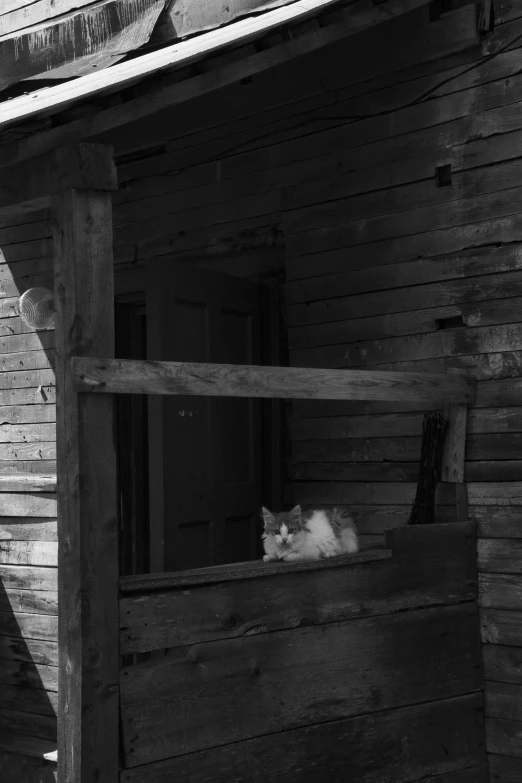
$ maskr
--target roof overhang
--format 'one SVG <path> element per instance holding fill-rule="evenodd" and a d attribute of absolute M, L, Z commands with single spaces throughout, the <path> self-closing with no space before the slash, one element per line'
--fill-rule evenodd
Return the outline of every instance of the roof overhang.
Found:
<path fill-rule="evenodd" d="M 289 5 L 241 20 L 151 53 L 145 54 L 97 73 L 93 73 L 7 101 L 0 105 L 0 133 L 3 137 L 3 144 L 0 148 L 0 166 L 4 166 L 82 139 L 89 138 L 236 81 L 247 76 L 290 60 L 398 16 L 426 4 L 429 0 L 386 0 L 377 4 L 372 0 L 358 0 L 349 4 L 340 0 L 298 0 Z M 88 116 L 40 131 L 35 135 L 13 143 L 10 130 L 35 119 L 48 117 L 93 100 L 112 100 L 104 97 L 126 90 L 124 97 L 114 105 L 102 104 Z M 188 67 L 232 49 L 238 53 L 220 67 L 218 58 L 216 67 L 195 75 Z M 271 48 L 252 49 L 248 45 L 276 30 L 288 31 L 282 42 Z M 307 32 L 306 23 L 313 18 L 317 20 L 315 27 Z M 147 85 L 137 86 L 147 79 Z"/>

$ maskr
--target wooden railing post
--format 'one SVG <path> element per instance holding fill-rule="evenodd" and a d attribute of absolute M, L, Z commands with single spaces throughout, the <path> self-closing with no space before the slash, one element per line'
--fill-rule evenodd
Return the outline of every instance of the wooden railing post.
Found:
<path fill-rule="evenodd" d="M 111 193 L 100 190 L 68 190 L 52 197 L 56 311 L 57 445 L 59 569 L 59 688 L 58 741 L 58 783 L 115 783 L 118 779 L 118 681 L 119 659 L 118 636 L 118 536 L 115 450 L 113 440 L 113 401 L 111 395 L 78 394 L 73 387 L 70 365 L 70 356 L 114 355 L 114 312 Z"/>

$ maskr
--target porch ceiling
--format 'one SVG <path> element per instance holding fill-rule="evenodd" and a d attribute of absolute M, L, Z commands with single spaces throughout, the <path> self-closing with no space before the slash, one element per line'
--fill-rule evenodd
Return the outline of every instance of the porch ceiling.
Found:
<path fill-rule="evenodd" d="M 231 5 L 239 12 L 238 6 L 265 8 L 264 12 L 238 20 L 183 41 L 141 54 L 134 52 L 132 58 L 107 68 L 114 59 L 95 55 L 100 68 L 93 72 L 7 100 L 0 104 L 0 166 L 4 166 L 104 132 L 280 64 L 376 25 L 426 4 L 428 0 L 389 0 L 376 4 L 371 0 L 297 0 L 280 7 L 282 1 L 239 0 Z M 78 59 L 78 73 L 85 73 L 85 58 Z M 140 0 L 150 13 L 158 4 Z M 72 75 L 70 64 L 64 73 Z M 0 16 L 0 29 L 5 15 Z M 199 23 L 204 26 L 204 14 Z"/>

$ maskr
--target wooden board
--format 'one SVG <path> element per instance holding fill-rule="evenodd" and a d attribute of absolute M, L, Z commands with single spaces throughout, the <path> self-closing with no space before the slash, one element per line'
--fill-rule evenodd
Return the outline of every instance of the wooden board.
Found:
<path fill-rule="evenodd" d="M 57 566 L 57 553 L 58 547 L 56 542 L 36 541 L 0 541 L 0 563 L 4 563 L 18 565 Z"/>
<path fill-rule="evenodd" d="M 496 718 L 486 718 L 486 732 L 488 744 L 488 751 L 495 754 L 514 756 L 518 758 L 522 757 L 522 742 L 521 738 L 522 728 L 522 721 L 514 721 Z"/>
<path fill-rule="evenodd" d="M 501 783 L 518 783 L 522 775 L 522 757 L 510 757 L 489 753 L 488 756 L 488 764 L 490 776 L 490 780 L 494 783 L 497 781 Z"/>
<path fill-rule="evenodd" d="M 34 736 L 56 742 L 56 718 L 53 716 L 41 715 L 34 713 L 29 713 L 18 710 L 4 709 L 3 706 L 0 710 L 0 723 L 1 731 L 8 731 L 23 734 L 29 737 Z"/>
<path fill-rule="evenodd" d="M 516 610 L 522 611 L 522 588 L 520 576 L 516 574 L 497 574 L 481 573 L 479 576 L 479 606 L 486 608 Z"/>
<path fill-rule="evenodd" d="M 166 657 L 122 669 L 120 682 L 125 766 L 132 766 L 276 731 L 372 711 L 378 706 L 371 696 L 380 690 L 378 709 L 466 693 L 481 688 L 476 606 L 464 604 L 456 607 L 423 610 L 310 628 L 303 628 L 173 649 Z M 394 670 L 394 691 L 387 691 L 387 671 Z M 416 670 L 415 663 L 420 657 L 424 660 L 422 670 Z M 304 677 L 311 688 L 296 688 Z M 452 639 L 451 651 L 445 641 L 449 633 Z M 246 705 L 256 702 L 256 711 L 251 711 Z M 206 710 L 200 709 L 203 698 Z"/>
<path fill-rule="evenodd" d="M 156 592 L 162 583 L 157 579 L 151 584 L 155 591 L 120 599 L 120 641 L 122 653 L 132 653 L 279 630 L 332 622 L 435 604 L 447 605 L 476 598 L 476 571 L 474 561 L 474 524 L 466 523 L 419 530 L 411 528 L 393 531 L 388 538 L 388 546 L 393 547 L 394 559 L 324 569 L 315 564 L 305 572 L 273 568 L 271 576 L 265 575 L 261 581 L 244 580 L 189 588 L 165 590 L 167 579 L 163 579 L 163 592 Z M 139 579 L 126 580 L 123 585 L 139 587 Z M 142 591 L 147 588 L 151 580 L 146 578 L 142 582 Z M 240 578 L 242 569 L 238 567 L 236 575 Z"/>
<path fill-rule="evenodd" d="M 522 647 L 510 646 L 498 644 L 485 644 L 483 647 L 484 669 L 484 673 L 486 680 L 511 683 L 516 684 L 522 684 Z"/>
<path fill-rule="evenodd" d="M 3 584 L 6 589 L 15 589 L 57 592 L 57 570 L 53 568 L 39 567 L 32 567 L 8 565 L 0 565 L 0 578 Z"/>
<path fill-rule="evenodd" d="M 261 560 L 180 571 L 148 574 L 128 575 L 120 578 L 120 592 L 125 593 L 141 593 L 155 589 L 220 583 L 224 581 L 235 580 L 256 579 L 268 576 L 281 575 L 288 573 L 338 568 L 348 565 L 385 560 L 391 558 L 391 552 L 381 547 L 362 549 L 356 553 L 318 561 L 284 562 L 279 561 L 266 563 Z"/>
<path fill-rule="evenodd" d="M 484 771 L 475 765 L 484 763 L 482 716 L 482 697 L 477 694 L 424 705 L 332 722 L 258 738 L 215 749 L 122 771 L 120 783 L 166 783 L 179 778 L 189 783 L 228 783 L 232 778 L 239 783 L 268 783 L 280 775 L 289 783 L 302 783 L 306 780 L 323 783 L 343 778 L 348 773 L 351 779 L 362 779 L 369 774 L 377 780 L 389 775 L 391 770 L 411 781 L 423 779 L 428 783 L 448 783 L 485 783 Z M 404 743 L 404 736 L 410 737 L 410 742 Z M 471 772 L 462 771 L 471 766 Z"/>
<path fill-rule="evenodd" d="M 485 538 L 477 542 L 478 562 L 480 571 L 494 573 L 522 573 L 522 541 L 510 539 L 491 539 Z"/>
<path fill-rule="evenodd" d="M 31 639 L 37 639 L 51 641 L 56 641 L 58 634 L 58 621 L 56 616 L 47 614 L 43 615 L 28 613 L 19 613 L 15 611 L 0 612 L 1 621 L 0 628 L 1 635 L 13 637 L 16 636 Z"/>
<path fill-rule="evenodd" d="M 112 783 L 118 775 L 118 631 L 117 624 L 118 558 L 116 484 L 112 399 L 105 397 L 85 396 L 79 400 L 73 389 L 69 369 L 70 356 L 96 352 L 111 356 L 114 351 L 114 311 L 111 200 L 110 193 L 94 190 L 71 190 L 53 198 L 53 225 L 56 302 L 56 358 L 58 393 L 57 405 L 59 582 L 60 702 L 58 727 L 59 775 L 61 779 L 85 783 L 96 773 L 99 783 Z"/>
<path fill-rule="evenodd" d="M 0 611 L 5 612 L 10 610 L 20 613 L 58 615 L 57 592 L 47 592 L 43 590 L 19 589 L 4 589 L 0 595 Z"/>
<path fill-rule="evenodd" d="M 422 399 L 431 401 L 442 398 L 454 402 L 472 402 L 474 398 L 473 380 L 464 377 L 423 374 L 400 374 L 359 371 L 342 372 L 280 367 L 259 367 L 243 365 L 207 364 L 99 359 L 74 357 L 72 361 L 72 371 L 76 390 L 86 392 L 162 394 L 193 394 L 219 396 L 340 399 Z"/>
<path fill-rule="evenodd" d="M 56 783 L 57 779 L 56 768 L 55 764 L 8 751 L 0 751 L 0 773 L 5 780 L 10 780 L 14 783 Z"/>
<path fill-rule="evenodd" d="M 49 716 L 56 716 L 58 698 L 56 692 L 39 690 L 17 686 L 4 686 L 2 692 L 2 707 L 6 709 L 18 710 L 22 710 L 28 714 L 37 714 Z"/>
<path fill-rule="evenodd" d="M 482 639 L 484 643 L 515 646 L 522 647 L 522 630 L 520 620 L 520 613 L 516 611 L 500 609 L 483 609 L 480 614 Z"/>
<path fill-rule="evenodd" d="M 124 57 L 126 53 L 147 43 L 153 28 L 165 4 L 160 0 L 142 0 L 129 6 L 126 0 L 104 0 L 94 5 L 78 10 L 78 4 L 69 4 L 68 10 L 75 9 L 72 13 L 64 13 L 55 7 L 53 16 L 57 17 L 41 24 L 39 18 L 34 24 L 26 10 L 26 25 L 23 24 L 23 10 L 11 15 L 11 27 L 19 30 L 10 35 L 0 34 L 0 56 L 4 64 L 0 86 L 1 91 L 10 85 L 32 77 L 63 79 L 70 79 L 109 66 Z M 8 24 L 9 18 L 0 19 L 0 31 Z M 36 17 L 42 4 L 37 2 L 34 11 Z"/>

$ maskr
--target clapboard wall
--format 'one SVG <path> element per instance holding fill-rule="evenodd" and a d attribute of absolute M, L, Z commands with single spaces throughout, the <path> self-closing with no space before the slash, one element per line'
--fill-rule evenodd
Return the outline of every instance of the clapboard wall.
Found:
<path fill-rule="evenodd" d="M 472 517 L 478 520 L 488 704 L 489 749 L 493 779 L 519 780 L 522 754 L 518 708 L 522 638 L 518 630 L 522 600 L 516 584 L 522 565 L 518 552 L 522 532 L 516 507 L 521 491 L 522 408 L 517 407 L 520 393 L 522 273 L 521 166 L 522 114 L 521 40 L 478 67 L 482 56 L 495 53 L 522 34 L 522 2 L 496 4 L 494 30 L 478 40 L 476 6 L 466 5 L 437 19 L 437 9 L 420 9 L 377 29 L 324 50 L 96 140 L 115 146 L 121 190 L 114 196 L 116 278 L 118 291 L 142 289 L 146 259 L 160 255 L 252 277 L 286 269 L 291 363 L 329 367 L 463 367 L 479 377 L 477 407 L 470 413 L 467 466 Z M 414 493 L 422 411 L 366 404 L 334 405 L 295 406 L 291 479 L 295 496 L 306 503 L 345 501 L 356 510 L 365 541 L 381 536 L 383 529 L 405 523 Z M 35 213 L 28 220 L 1 220 L 0 245 L 5 255 L 2 323 L 20 324 L 13 309 L 17 290 L 49 280 L 52 250 L 48 215 Z M 49 333 L 34 335 L 23 348 L 3 347 L 5 406 L 21 405 L 36 417 L 52 410 L 51 344 Z M 39 447 L 22 460 L 8 456 L 0 472 L 32 470 L 46 476 L 54 455 L 53 437 L 37 419 L 29 422 Z M 34 486 L 15 498 L 23 526 L 8 504 L 15 491 L 6 486 L 3 527 L 20 537 L 34 520 L 52 519 L 34 511 L 36 500 L 54 502 Z M 453 519 L 451 498 L 441 493 L 440 518 Z M 6 455 L 15 453 L 16 430 L 6 428 Z M 30 580 L 36 580 L 40 563 L 30 562 Z M 409 106 L 430 89 L 430 101 Z M 36 528 L 42 536 L 52 521 Z M 17 552 L 39 549 L 21 544 Z"/>
<path fill-rule="evenodd" d="M 46 759 L 56 753 L 57 657 L 57 555 L 55 455 L 55 392 L 52 368 L 54 337 L 53 331 L 36 332 L 24 325 L 18 314 L 18 296 L 31 284 L 52 285 L 52 277 L 40 275 L 41 262 L 25 261 L 10 263 L 4 257 L 0 266 L 0 660 L 0 778 L 8 783 L 47 783 L 54 780 L 54 764 Z M 20 234 L 29 239 L 32 228 L 21 221 L 5 219 L 0 232 L 3 241 Z"/>

